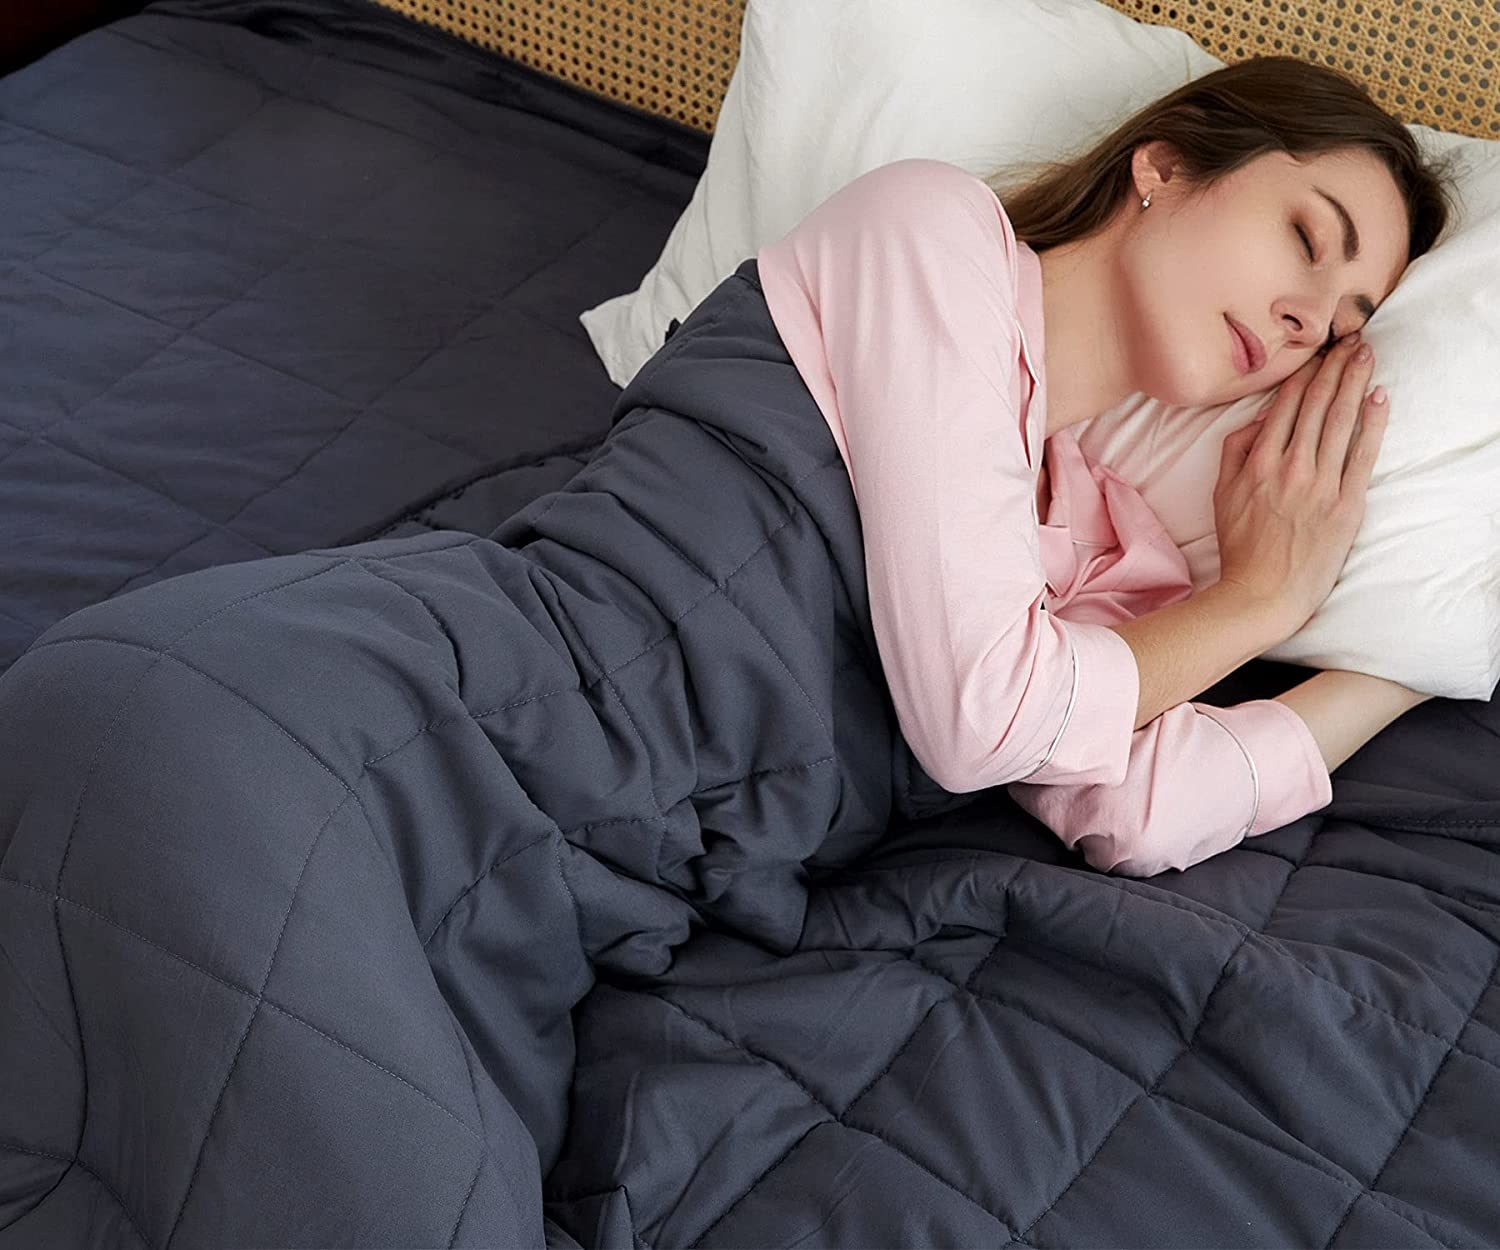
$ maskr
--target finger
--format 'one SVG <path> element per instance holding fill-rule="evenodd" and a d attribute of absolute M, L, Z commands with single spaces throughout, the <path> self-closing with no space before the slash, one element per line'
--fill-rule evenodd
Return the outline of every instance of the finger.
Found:
<path fill-rule="evenodd" d="M 1309 384 L 1300 409 L 1288 449 L 1292 456 L 1302 461 L 1310 468 L 1315 468 L 1326 414 L 1335 398 L 1354 349 L 1347 340 L 1335 346 L 1322 360 L 1322 366 Z"/>
<path fill-rule="evenodd" d="M 1362 410 L 1374 363 L 1373 352 L 1366 343 L 1360 346 L 1347 362 L 1334 397 L 1324 417 L 1322 435 L 1316 454 L 1316 465 L 1320 475 L 1326 476 L 1336 486 L 1346 464 L 1350 442 Z"/>
<path fill-rule="evenodd" d="M 1359 431 L 1351 443 L 1348 460 L 1342 477 L 1341 496 L 1362 499 L 1369 484 L 1388 422 L 1389 404 L 1384 387 L 1377 387 L 1364 402 Z"/>
<path fill-rule="evenodd" d="M 1279 459 L 1290 442 L 1295 427 L 1297 414 L 1307 388 L 1324 362 L 1317 356 L 1311 358 L 1283 381 L 1268 409 L 1256 442 L 1257 448 L 1264 446 L 1270 454 Z"/>

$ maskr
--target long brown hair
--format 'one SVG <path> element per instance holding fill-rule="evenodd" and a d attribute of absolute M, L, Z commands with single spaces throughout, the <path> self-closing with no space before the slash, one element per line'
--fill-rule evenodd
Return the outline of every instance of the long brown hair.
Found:
<path fill-rule="evenodd" d="M 1407 207 L 1409 225 L 1408 258 L 1414 260 L 1434 246 L 1449 218 L 1449 160 L 1427 163 L 1408 129 L 1379 106 L 1356 80 L 1336 70 L 1288 56 L 1255 57 L 1203 75 L 1142 108 L 1089 149 L 1068 159 L 1008 166 L 983 179 L 999 197 L 1018 238 L 1037 252 L 1102 230 L 1134 189 L 1131 157 L 1138 144 L 1165 139 L 1178 151 L 1189 186 L 1201 190 L 1262 154 L 1279 151 L 1300 158 L 1341 149 L 1363 148 L 1380 158 L 1392 174 Z"/>

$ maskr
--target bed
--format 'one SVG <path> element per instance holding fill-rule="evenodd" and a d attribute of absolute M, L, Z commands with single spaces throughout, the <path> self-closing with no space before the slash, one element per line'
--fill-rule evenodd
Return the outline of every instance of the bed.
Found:
<path fill-rule="evenodd" d="M 925 776 L 892 729 L 861 598 L 856 522 L 820 427 L 760 315 L 754 265 L 740 267 L 624 391 L 605 376 L 577 314 L 639 281 L 692 194 L 735 52 L 740 4 L 158 0 L 0 79 L 0 1043 L 0 1246 L 545 1245 L 1491 1246 L 1500 1243 L 1500 723 L 1490 703 L 1435 700 L 1402 718 L 1336 771 L 1330 807 L 1191 869 L 1134 882 L 1093 872 L 999 791 L 950 796 Z M 1350 62 L 1401 115 L 1486 135 L 1497 123 L 1474 95 L 1500 40 L 1474 5 L 1371 18 L 1396 52 Z M 1121 3 L 1122 12 L 1180 25 L 1221 56 L 1285 50 L 1334 57 L 1354 7 Z M 1204 696 L 1225 703 L 1284 690 L 1302 670 L 1257 660 Z M 681 472 L 714 486 L 711 525 L 662 488 Z M 687 673 L 693 704 L 654 702 Z"/>

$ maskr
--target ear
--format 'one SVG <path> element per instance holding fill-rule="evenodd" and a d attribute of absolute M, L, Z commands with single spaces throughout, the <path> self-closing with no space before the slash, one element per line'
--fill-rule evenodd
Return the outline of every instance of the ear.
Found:
<path fill-rule="evenodd" d="M 1169 140 L 1154 140 L 1137 146 L 1132 154 L 1132 174 L 1139 198 L 1143 198 L 1171 180 L 1178 164 L 1179 155 Z"/>

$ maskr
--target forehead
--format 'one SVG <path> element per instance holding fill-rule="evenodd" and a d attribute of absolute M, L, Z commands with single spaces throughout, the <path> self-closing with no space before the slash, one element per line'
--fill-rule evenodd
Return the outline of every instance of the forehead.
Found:
<path fill-rule="evenodd" d="M 1344 149 L 1298 157 L 1284 152 L 1263 153 L 1244 168 L 1255 168 L 1257 177 L 1268 177 L 1285 186 L 1334 185 L 1364 200 L 1388 200 L 1391 206 L 1400 207 L 1399 192 L 1388 169 L 1374 154 L 1362 149 Z"/>

